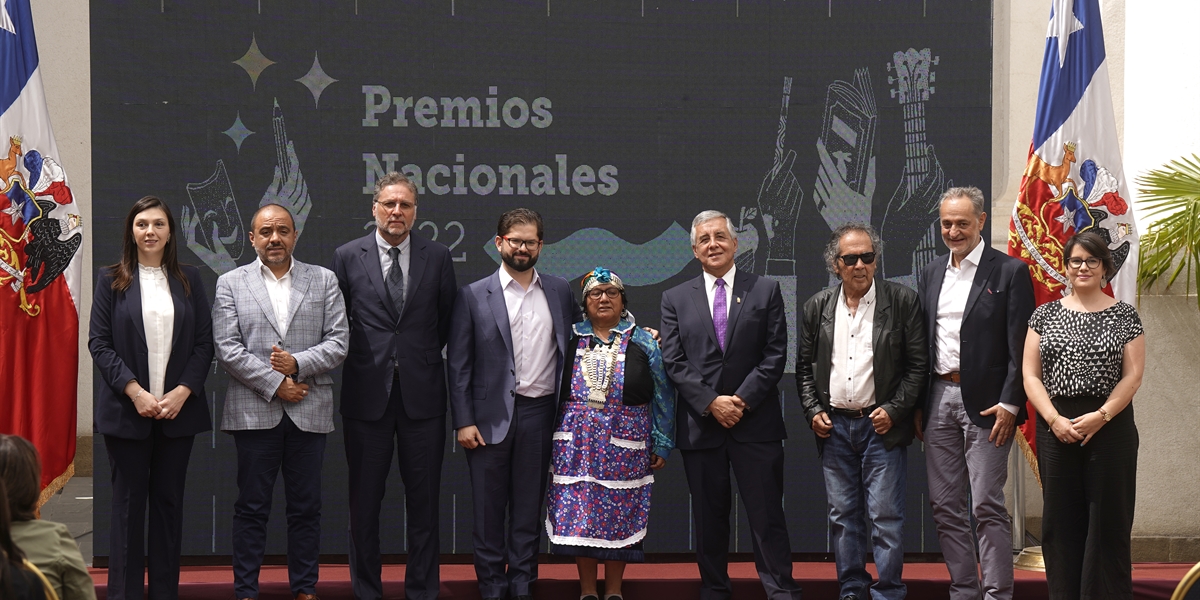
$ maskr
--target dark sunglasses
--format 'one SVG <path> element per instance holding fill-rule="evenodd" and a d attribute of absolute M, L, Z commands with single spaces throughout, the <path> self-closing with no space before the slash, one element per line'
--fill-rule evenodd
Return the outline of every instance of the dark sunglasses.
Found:
<path fill-rule="evenodd" d="M 867 252 L 869 253 L 840 255 L 839 259 L 848 267 L 856 265 L 860 259 L 865 264 L 872 264 L 875 260 L 876 256 L 876 252 Z"/>

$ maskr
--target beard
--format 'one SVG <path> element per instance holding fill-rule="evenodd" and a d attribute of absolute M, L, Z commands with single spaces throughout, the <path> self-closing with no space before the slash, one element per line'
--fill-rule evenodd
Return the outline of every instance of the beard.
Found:
<path fill-rule="evenodd" d="M 525 272 L 534 267 L 537 263 L 538 257 L 532 254 L 519 256 L 515 252 L 507 253 L 502 252 L 501 256 L 503 263 L 516 272 Z"/>
<path fill-rule="evenodd" d="M 284 256 L 278 259 L 269 258 L 269 251 L 275 249 L 280 249 L 284 246 L 275 246 L 273 247 L 269 246 L 257 252 L 261 262 L 266 265 L 276 265 L 285 264 L 290 258 L 290 254 L 285 251 Z"/>

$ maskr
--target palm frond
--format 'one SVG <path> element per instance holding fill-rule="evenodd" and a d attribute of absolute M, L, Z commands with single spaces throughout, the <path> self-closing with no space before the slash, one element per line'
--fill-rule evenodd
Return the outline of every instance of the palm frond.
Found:
<path fill-rule="evenodd" d="M 1138 209 L 1149 224 L 1140 239 L 1138 278 L 1140 290 L 1150 290 L 1165 276 L 1164 289 L 1169 289 L 1180 276 L 1184 275 L 1184 294 L 1193 289 L 1194 283 L 1200 283 L 1200 156 L 1195 155 L 1172 160 L 1161 168 L 1149 171 L 1136 178 L 1141 197 L 1137 203 Z M 1200 308 L 1200 293 L 1197 301 Z"/>

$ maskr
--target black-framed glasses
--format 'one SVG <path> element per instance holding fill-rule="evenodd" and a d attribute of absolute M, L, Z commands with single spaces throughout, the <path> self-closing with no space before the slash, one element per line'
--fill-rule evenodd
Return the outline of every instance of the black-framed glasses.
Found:
<path fill-rule="evenodd" d="M 411 202 L 406 202 L 384 201 L 386 202 L 376 201 L 385 211 L 390 213 L 398 207 L 405 213 L 410 212 L 416 208 L 416 204 Z"/>
<path fill-rule="evenodd" d="M 525 247 L 529 249 L 537 248 L 542 242 L 541 240 L 526 240 L 504 236 L 499 236 L 505 240 L 511 249 L 516 250 Z"/>
<path fill-rule="evenodd" d="M 1073 257 L 1066 260 L 1067 264 L 1070 268 L 1077 270 L 1086 264 L 1089 270 L 1096 270 L 1101 266 L 1102 262 L 1099 258 L 1091 257 L 1085 259 L 1077 257 Z"/>
<path fill-rule="evenodd" d="M 588 299 L 598 300 L 603 296 L 607 296 L 610 300 L 614 300 L 620 296 L 620 289 L 615 287 L 604 289 L 592 289 L 587 294 Z"/>
<path fill-rule="evenodd" d="M 838 256 L 847 267 L 855 266 L 860 259 L 865 265 L 872 264 L 875 260 L 876 256 L 876 252 L 866 252 L 868 253 L 856 254 L 850 254 Z"/>

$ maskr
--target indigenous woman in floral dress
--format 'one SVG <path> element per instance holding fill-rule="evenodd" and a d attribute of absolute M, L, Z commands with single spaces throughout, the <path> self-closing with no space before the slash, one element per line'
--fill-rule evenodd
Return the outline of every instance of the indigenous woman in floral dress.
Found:
<path fill-rule="evenodd" d="M 561 405 L 553 438 L 552 479 L 548 494 L 547 530 L 555 553 L 576 556 L 583 600 L 598 600 L 597 569 L 600 560 L 605 563 L 605 600 L 620 599 L 624 564 L 644 561 L 642 543 L 647 527 L 654 470 L 661 469 L 674 446 L 675 392 L 663 368 L 661 351 L 649 332 L 634 326 L 628 318 L 625 290 L 619 276 L 599 266 L 582 280 L 585 321 L 574 325 L 572 341 L 568 345 Z"/>

